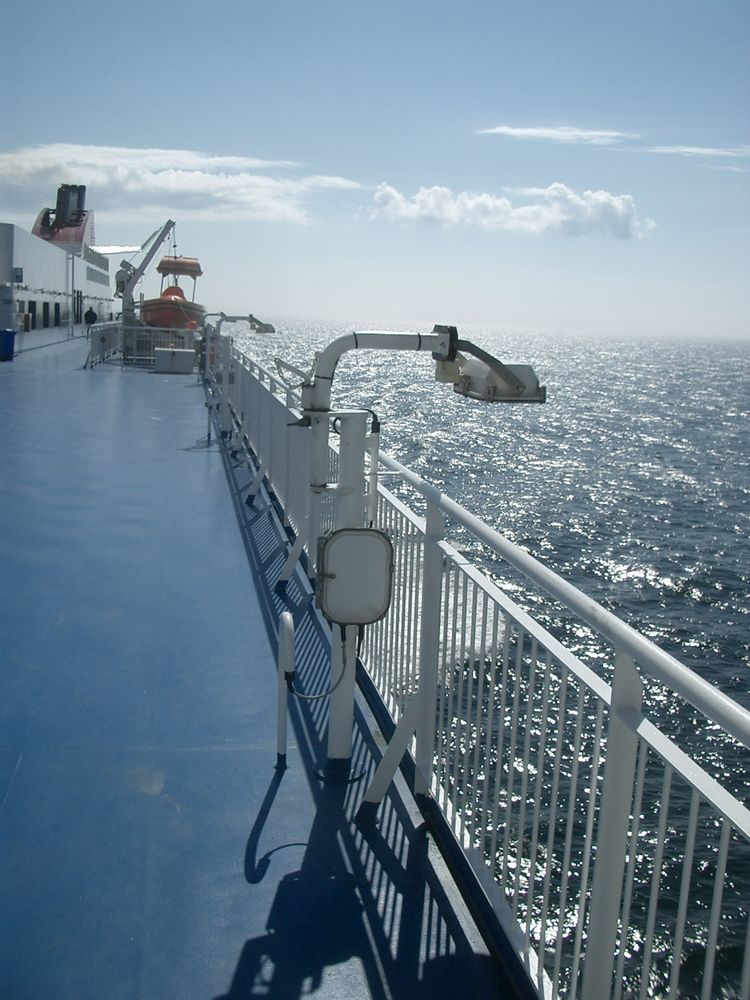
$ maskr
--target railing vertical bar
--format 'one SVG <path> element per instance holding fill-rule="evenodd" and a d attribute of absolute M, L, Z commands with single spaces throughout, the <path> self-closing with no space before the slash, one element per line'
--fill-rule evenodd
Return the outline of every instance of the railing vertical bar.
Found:
<path fill-rule="evenodd" d="M 453 580 L 453 586 L 451 587 L 452 603 L 451 611 L 452 623 L 450 642 L 449 668 L 451 673 L 449 688 L 449 711 L 446 721 L 448 742 L 446 757 L 446 805 L 453 806 L 453 788 L 452 784 L 453 764 L 457 750 L 457 742 L 455 738 L 456 726 L 456 711 L 455 707 L 457 699 L 456 694 L 455 672 L 458 612 L 458 605 L 456 594 L 459 573 L 458 568 L 454 567 L 451 573 Z M 451 813 L 450 820 L 452 825 L 455 821 L 455 816 Z"/>
<path fill-rule="evenodd" d="M 628 915 L 631 909 L 636 863 L 638 855 L 638 839 L 640 828 L 640 822 L 648 749 L 644 741 L 639 741 L 637 773 L 630 836 L 629 855 L 625 879 L 619 947 L 615 975 L 615 986 L 613 1000 L 620 1000 L 624 977 L 624 965 L 627 949 L 627 942 L 629 926 Z"/>
<path fill-rule="evenodd" d="M 476 732 L 474 758 L 472 767 L 473 779 L 473 789 L 472 802 L 473 814 L 481 816 L 479 828 L 476 823 L 472 840 L 473 845 L 483 847 L 483 836 L 480 843 L 477 843 L 486 818 L 481 805 L 484 800 L 488 781 L 487 764 L 491 743 L 491 735 L 488 719 L 490 712 L 489 703 L 485 720 L 484 700 L 485 682 L 490 683 L 487 676 L 486 655 L 487 629 L 489 610 L 488 594 L 482 592 L 482 618 L 478 654 L 476 658 L 478 672 L 477 687 Z M 480 750 L 482 750 L 482 759 L 480 761 Z M 481 774 L 481 786 L 479 784 Z"/>
<path fill-rule="evenodd" d="M 424 546 L 422 534 L 414 525 L 412 529 L 412 545 L 411 562 L 412 566 L 411 583 L 411 591 L 410 624 L 412 640 L 410 654 L 411 662 L 411 688 L 415 689 L 418 683 L 419 663 L 420 629 L 420 601 Z"/>
<path fill-rule="evenodd" d="M 657 909 L 659 898 L 659 888 L 662 872 L 664 846 L 668 819 L 671 790 L 672 770 L 671 765 L 666 765 L 663 779 L 657 835 L 654 858 L 649 904 L 644 944 L 644 950 L 641 973 L 640 1000 L 646 1000 L 650 985 L 651 962 Z"/>
<path fill-rule="evenodd" d="M 435 773 L 436 727 L 440 649 L 439 643 L 443 569 L 443 558 L 440 546 L 444 533 L 444 522 L 437 508 L 432 504 L 428 504 L 423 539 L 419 548 L 420 558 L 416 558 L 415 599 L 418 603 L 415 615 L 415 633 L 419 641 L 418 649 L 414 651 L 415 664 L 418 664 L 417 689 L 419 693 L 420 708 L 417 732 L 415 790 L 416 794 L 426 794 L 432 787 Z"/>
<path fill-rule="evenodd" d="M 388 692 L 389 688 L 387 672 L 387 649 L 386 636 L 389 629 L 393 610 L 392 605 L 384 619 L 377 623 L 375 627 L 375 637 L 373 641 L 377 672 L 379 679 L 379 689 L 383 695 L 386 704 L 388 704 Z M 378 521 L 379 527 L 392 539 L 392 534 L 390 527 L 390 504 L 381 510 Z"/>
<path fill-rule="evenodd" d="M 383 619 L 376 624 L 376 630 L 373 635 L 374 663 L 379 680 L 379 690 L 384 693 L 388 691 L 389 687 L 387 677 L 386 650 L 386 633 L 390 626 L 390 620 L 392 613 L 392 607 Z M 390 538 L 392 534 L 389 530 L 390 505 L 384 508 L 381 504 L 378 515 L 378 525 Z M 372 661 L 368 657 L 368 663 Z"/>
<path fill-rule="evenodd" d="M 403 710 L 403 663 L 401 653 L 401 628 L 403 609 L 400 600 L 403 584 L 404 544 L 404 523 L 403 516 L 399 511 L 395 516 L 394 521 L 396 536 L 398 540 L 398 561 L 395 575 L 396 597 L 393 621 L 392 644 L 392 666 L 394 704 L 399 717 Z"/>
<path fill-rule="evenodd" d="M 475 675 L 475 664 L 477 660 L 475 625 L 477 618 L 477 589 L 472 581 L 471 590 L 471 615 L 465 607 L 467 615 L 465 630 L 466 682 L 465 707 L 462 713 L 464 717 L 464 749 L 461 772 L 464 786 L 462 799 L 460 835 L 465 844 L 467 816 L 466 802 L 474 785 L 476 774 L 470 771 L 469 763 L 473 756 L 472 740 L 475 732 L 475 717 L 472 707 L 474 699 Z M 468 578 L 466 578 L 468 596 Z"/>
<path fill-rule="evenodd" d="M 388 623 L 387 646 L 389 653 L 387 659 L 387 703 L 390 710 L 395 716 L 398 710 L 398 703 L 396 691 L 395 662 L 394 653 L 398 611 L 396 603 L 396 593 L 391 603 L 391 607 L 387 619 Z M 393 583 L 395 592 L 398 585 L 398 565 L 400 541 L 396 510 L 392 507 L 389 512 L 388 523 L 390 534 L 395 550 L 394 557 L 396 564 Z"/>
<path fill-rule="evenodd" d="M 567 891 L 570 872 L 570 862 L 575 814 L 582 727 L 585 699 L 582 687 L 579 683 L 578 693 L 575 730 L 572 757 L 566 826 L 563 854 L 558 921 L 558 931 L 553 976 L 553 992 L 558 991 L 563 941 L 563 929 L 565 918 L 565 908 L 567 900 Z M 579 913 L 579 922 L 582 917 Z"/>
<path fill-rule="evenodd" d="M 441 632 L 439 666 L 440 689 L 439 698 L 438 733 L 436 743 L 436 756 L 438 767 L 436 777 L 436 792 L 443 808 L 446 804 L 447 774 L 446 762 L 448 753 L 447 742 L 449 707 L 448 664 L 449 662 L 448 647 L 450 584 L 451 567 L 444 561 L 442 575 L 441 618 Z"/>
<path fill-rule="evenodd" d="M 506 720 L 506 701 L 511 629 L 509 622 L 504 618 L 503 645 L 498 736 L 495 769 L 495 799 L 493 804 L 491 841 L 490 852 L 494 875 L 497 865 L 497 845 L 499 826 L 499 819 L 501 800 L 501 792 L 503 788 L 503 761 Z M 504 883 L 504 870 L 506 858 L 503 854 L 501 870 L 501 887 Z"/>
<path fill-rule="evenodd" d="M 453 762 L 452 787 L 452 795 L 451 802 L 455 817 L 457 813 L 461 780 L 462 764 L 465 757 L 464 720 L 464 702 L 467 610 L 468 588 L 468 577 L 461 572 L 461 602 L 460 625 L 458 649 L 458 687 L 456 701 L 456 747 Z M 463 815 L 455 821 L 457 831 L 462 830 Z"/>
<path fill-rule="evenodd" d="M 415 657 L 414 653 L 416 632 L 413 627 L 414 619 L 414 566 L 416 535 L 416 530 L 412 522 L 407 522 L 406 568 L 405 578 L 406 584 L 404 617 L 405 639 L 403 656 L 405 669 L 404 691 L 407 697 L 414 690 L 415 670 Z"/>
<path fill-rule="evenodd" d="M 740 1000 L 750 1000 L 750 914 L 749 914 L 745 941 L 743 966 L 742 973 L 740 995 Z"/>
<path fill-rule="evenodd" d="M 550 809 L 549 828 L 547 840 L 547 856 L 543 887 L 538 956 L 540 978 L 543 973 L 546 944 L 546 935 L 549 906 L 554 853 L 554 845 L 557 822 L 557 812 L 559 792 L 559 783 L 565 726 L 568 680 L 568 668 L 563 665 L 560 682 L 559 701 L 557 716 L 557 737 L 555 747 L 552 785 L 550 795 Z M 537 985 L 541 988 L 541 977 Z"/>
<path fill-rule="evenodd" d="M 708 937 L 706 948 L 706 957 L 704 967 L 701 1000 L 711 1000 L 714 969 L 725 877 L 731 824 L 728 818 L 723 818 L 715 877 Z"/>
<path fill-rule="evenodd" d="M 692 789 L 691 801 L 685 847 L 682 864 L 682 877 L 674 937 L 672 964 L 670 976 L 669 995 L 670 1000 L 676 1000 L 678 993 L 680 969 L 692 874 L 693 861 L 700 802 L 700 797 L 697 789 Z"/>
<path fill-rule="evenodd" d="M 399 714 L 404 712 L 406 700 L 405 631 L 405 626 L 407 603 L 405 596 L 407 584 L 408 541 L 409 525 L 404 523 L 403 514 L 399 523 L 400 557 L 399 561 L 397 606 L 398 611 L 395 644 L 396 648 L 397 679 Z"/>
<path fill-rule="evenodd" d="M 607 756 L 603 782 L 601 808 L 597 832 L 596 855 L 597 862 L 593 877 L 583 988 L 583 1000 L 599 1000 L 602 996 L 611 994 L 620 907 L 635 770 L 637 746 L 635 723 L 641 712 L 643 684 L 631 656 L 623 650 L 616 650 L 607 738 Z"/>
<path fill-rule="evenodd" d="M 519 815 L 518 826 L 519 832 L 514 889 L 514 898 L 520 903 L 522 896 L 521 887 L 522 863 L 526 824 L 526 812 L 528 801 L 528 781 L 530 761 L 530 748 L 532 732 L 534 727 L 534 699 L 536 678 L 537 656 L 537 641 L 536 637 L 531 637 L 529 664 L 528 686 L 525 700 L 526 718 L 524 730 L 522 769 L 519 802 Z M 526 933 L 528 933 L 528 925 L 529 915 L 527 911 L 526 918 Z"/>
<path fill-rule="evenodd" d="M 531 920 L 534 910 L 535 888 L 540 815 L 542 807 L 542 799 L 544 768 L 548 723 L 551 664 L 551 653 L 546 650 L 544 680 L 541 710 L 541 720 L 537 758 L 537 774 L 535 786 L 531 845 L 529 854 L 530 860 L 530 866 L 529 885 L 527 895 L 527 917 L 525 939 L 525 948 L 529 949 Z"/>
<path fill-rule="evenodd" d="M 414 547 L 414 525 L 407 521 L 405 535 L 404 586 L 403 602 L 404 606 L 403 629 L 404 639 L 402 649 L 404 706 L 413 688 L 413 675 L 414 660 L 412 656 L 412 648 L 414 639 L 412 625 L 413 569 Z"/>
<path fill-rule="evenodd" d="M 594 838 L 593 834 L 595 817 L 597 813 L 597 791 L 600 769 L 604 703 L 597 698 L 597 713 L 593 744 L 593 754 L 588 792 L 586 831 L 584 838 L 583 859 L 579 897 L 578 916 L 575 938 L 573 960 L 571 968 L 571 981 L 570 1000 L 575 1000 L 578 986 L 578 973 L 583 945 L 583 936 L 587 913 L 587 905 L 589 897 L 588 884 Z"/>
<path fill-rule="evenodd" d="M 520 679 L 525 633 L 519 625 L 516 640 L 516 646 L 514 686 L 508 761 L 508 771 L 506 801 L 506 811 L 503 850 L 503 856 L 505 860 L 501 890 L 505 892 L 505 876 L 510 855 L 509 851 L 512 822 L 513 796 L 518 719 L 518 713 L 520 697 Z M 515 896 L 512 901 L 512 906 L 514 917 L 516 912 L 516 901 Z"/>
<path fill-rule="evenodd" d="M 400 541 L 400 554 L 398 580 L 398 594 L 397 601 L 398 613 L 396 635 L 396 648 L 397 678 L 399 714 L 404 712 L 407 696 L 405 652 L 406 643 L 405 638 L 405 627 L 408 602 L 405 598 L 407 587 L 409 525 L 404 523 L 403 514 L 400 519 L 399 537 Z"/>
<path fill-rule="evenodd" d="M 495 769 L 492 765 L 493 748 L 495 744 L 494 735 L 497 657 L 498 647 L 499 614 L 497 605 L 493 604 L 488 612 L 491 616 L 492 621 L 491 636 L 487 653 L 487 688 L 486 751 L 484 765 L 484 779 L 482 791 L 481 808 L 483 839 L 483 850 L 487 850 L 486 833 L 489 827 L 488 814 L 490 795 L 490 789 L 493 783 L 491 776 L 496 774 Z M 496 790 L 493 799 L 497 795 Z"/>

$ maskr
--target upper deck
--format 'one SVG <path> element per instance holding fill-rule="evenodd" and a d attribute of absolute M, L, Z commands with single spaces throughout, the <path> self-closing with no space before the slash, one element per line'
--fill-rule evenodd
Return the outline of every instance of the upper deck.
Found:
<path fill-rule="evenodd" d="M 104 364 L 95 372 L 82 370 L 88 344 L 80 337 L 42 348 L 41 332 L 12 363 L 0 364 L 0 502 L 5 520 L 0 537 L 3 673 L 0 701 L 0 994 L 15 998 L 195 998 L 256 996 L 385 997 L 514 995 L 495 959 L 490 957 L 402 782 L 390 792 L 378 825 L 364 827 L 353 818 L 367 780 L 337 786 L 319 781 L 312 765 L 324 757 L 321 709 L 292 703 L 288 770 L 276 770 L 275 636 L 267 629 L 262 580 L 253 578 L 227 484 L 225 456 L 207 442 L 203 389 L 193 376 L 159 375 Z M 360 703 L 355 713 L 355 758 L 366 773 L 378 759 L 382 740 Z"/>

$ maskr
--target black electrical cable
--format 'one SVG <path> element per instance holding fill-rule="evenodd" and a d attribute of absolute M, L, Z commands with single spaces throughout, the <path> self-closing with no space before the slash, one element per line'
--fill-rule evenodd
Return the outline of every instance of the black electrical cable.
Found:
<path fill-rule="evenodd" d="M 344 677 L 346 670 L 346 626 L 341 623 L 340 627 L 342 654 L 342 667 L 339 676 L 333 685 L 330 686 L 327 691 L 320 693 L 311 695 L 300 693 L 294 689 L 293 674 L 285 674 L 286 684 L 289 692 L 294 696 L 300 699 L 312 701 L 322 699 L 329 696 L 338 688 Z"/>

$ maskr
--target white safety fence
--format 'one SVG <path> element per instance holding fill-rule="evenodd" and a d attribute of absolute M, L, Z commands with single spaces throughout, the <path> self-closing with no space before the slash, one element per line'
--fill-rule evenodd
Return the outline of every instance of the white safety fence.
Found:
<path fill-rule="evenodd" d="M 122 328 L 120 323 L 114 322 L 95 324 L 91 327 L 90 336 L 90 349 L 84 367 L 91 368 L 98 364 L 111 359 L 120 353 L 122 341 Z"/>
<path fill-rule="evenodd" d="M 122 361 L 124 365 L 153 368 L 155 364 L 155 352 L 156 348 L 177 349 L 195 349 L 197 332 L 190 330 L 186 330 L 162 328 L 139 327 L 126 327 L 122 329 Z"/>
<path fill-rule="evenodd" d="M 385 619 L 367 629 L 362 659 L 396 722 L 413 698 L 419 703 L 413 753 L 417 766 L 417 791 L 429 791 L 438 802 L 542 996 L 601 1000 L 605 997 L 748 997 L 750 993 L 750 813 L 731 783 L 746 787 L 750 766 L 750 714 L 482 522 L 390 458 L 381 455 L 382 463 L 420 496 L 427 517 L 420 517 L 389 491 L 378 486 L 377 522 L 394 544 L 396 566 L 392 606 Z M 298 394 L 220 338 L 215 360 L 225 403 L 229 402 L 234 419 L 284 509 L 286 520 L 314 560 L 309 540 L 310 429 L 301 425 Z M 595 632 L 608 650 L 610 685 L 525 612 L 445 539 L 447 523 L 459 525 L 496 558 L 502 558 L 548 595 L 558 607 Z M 330 446 L 329 487 L 314 494 L 315 522 L 323 530 L 332 523 L 337 463 L 336 447 Z M 676 732 L 665 733 L 658 707 L 681 705 Z"/>
<path fill-rule="evenodd" d="M 92 325 L 90 337 L 91 344 L 88 356 L 84 367 L 91 368 L 98 364 L 119 356 L 123 365 L 151 368 L 155 366 L 155 351 L 159 348 L 196 350 L 197 331 L 162 328 L 153 328 L 140 326 L 124 327 L 117 322 Z"/>

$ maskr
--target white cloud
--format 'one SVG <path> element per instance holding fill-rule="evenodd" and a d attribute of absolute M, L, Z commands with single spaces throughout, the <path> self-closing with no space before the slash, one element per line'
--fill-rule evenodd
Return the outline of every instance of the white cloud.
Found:
<path fill-rule="evenodd" d="M 667 146 L 654 146 L 645 148 L 645 152 L 656 154 L 671 155 L 679 155 L 689 157 L 728 158 L 745 158 L 750 157 L 750 145 L 731 147 L 705 147 L 682 145 L 669 145 Z"/>
<path fill-rule="evenodd" d="M 599 130 L 587 129 L 570 126 L 546 126 L 520 127 L 500 125 L 495 127 L 479 130 L 479 135 L 500 135 L 517 139 L 545 141 L 560 144 L 579 144 L 599 146 L 614 146 L 634 152 L 663 155 L 676 155 L 686 157 L 716 159 L 742 159 L 750 157 L 750 145 L 728 146 L 657 145 L 645 147 L 631 145 L 632 141 L 642 138 L 639 134 L 612 130 Z"/>
<path fill-rule="evenodd" d="M 501 125 L 495 127 L 479 130 L 479 134 L 492 134 L 501 135 L 513 138 L 549 141 L 566 144 L 611 145 L 625 140 L 638 138 L 638 135 L 614 130 L 598 130 L 586 129 L 569 126 L 541 127 L 517 127 Z"/>
<path fill-rule="evenodd" d="M 247 157 L 217 156 L 193 150 L 142 149 L 102 146 L 52 144 L 0 153 L 0 202 L 33 213 L 43 206 L 39 202 L 41 192 L 50 204 L 60 183 L 81 183 L 92 189 L 89 202 L 96 207 L 97 215 L 112 220 L 127 220 L 172 214 L 184 220 L 260 220 L 302 223 L 308 221 L 307 200 L 317 191 L 359 189 L 360 185 L 346 178 L 318 175 L 298 176 L 299 164 L 292 161 L 272 161 Z"/>
<path fill-rule="evenodd" d="M 586 191 L 579 195 L 562 183 L 555 183 L 546 188 L 523 189 L 514 192 L 529 203 L 513 204 L 508 197 L 485 193 L 475 194 L 468 192 L 453 193 L 448 187 L 422 187 L 412 199 L 386 184 L 381 184 L 375 192 L 372 216 L 378 218 L 427 222 L 492 231 L 505 231 L 529 234 L 556 233 L 570 236 L 575 235 L 598 234 L 624 239 L 643 234 L 654 227 L 653 221 L 639 218 L 633 198 L 629 195 L 614 195 L 605 191 Z"/>

